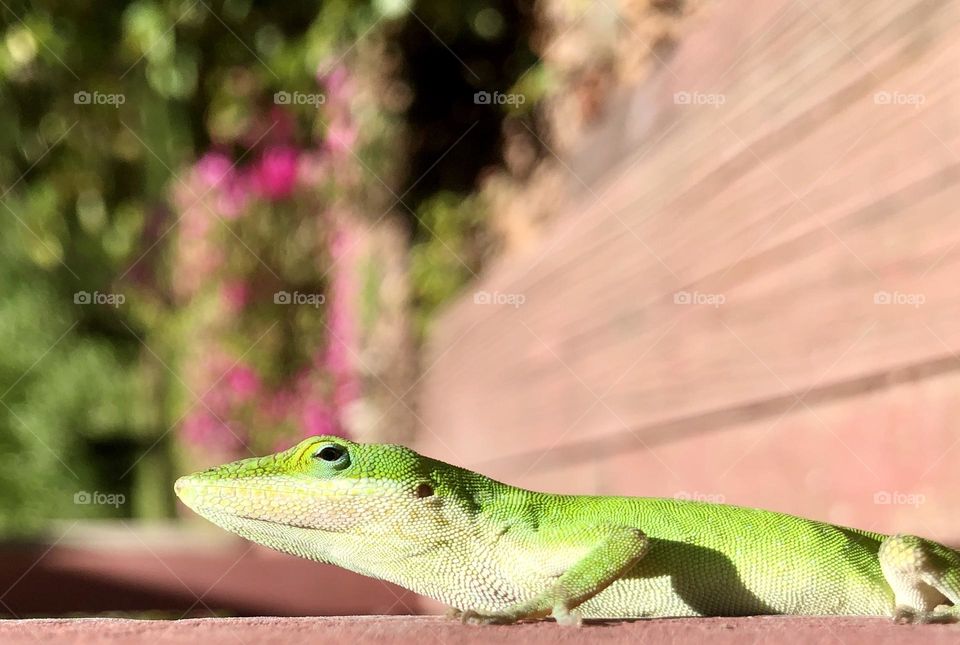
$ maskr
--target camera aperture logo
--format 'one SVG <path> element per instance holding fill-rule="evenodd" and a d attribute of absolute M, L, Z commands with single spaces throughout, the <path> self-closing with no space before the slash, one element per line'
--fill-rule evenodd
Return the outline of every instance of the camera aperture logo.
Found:
<path fill-rule="evenodd" d="M 497 91 L 491 92 L 483 91 L 479 91 L 474 94 L 474 103 L 478 105 L 506 105 L 518 107 L 526 102 L 526 98 L 524 94 L 518 93 L 502 93 Z"/>
<path fill-rule="evenodd" d="M 125 504 L 126 500 L 126 496 L 121 493 L 108 493 L 97 491 L 89 492 L 84 490 L 80 490 L 75 493 L 73 497 L 74 504 L 79 505 L 107 505 L 117 508 Z"/>
<path fill-rule="evenodd" d="M 274 294 L 274 303 L 281 305 L 306 305 L 318 308 L 325 303 L 325 294 L 319 293 L 303 293 L 296 290 L 292 293 L 285 291 L 279 291 Z"/>
<path fill-rule="evenodd" d="M 79 291 L 74 294 L 74 303 L 81 305 L 107 305 L 117 308 L 124 304 L 126 299 L 124 294 L 120 293 L 103 293 L 96 291 L 92 293 L 84 291 Z"/>
<path fill-rule="evenodd" d="M 873 300 L 874 304 L 879 305 L 903 305 L 912 306 L 918 308 L 925 303 L 925 295 L 921 293 L 903 293 L 896 291 L 892 292 L 882 291 L 875 292 Z"/>
<path fill-rule="evenodd" d="M 911 106 L 918 110 L 926 101 L 926 96 L 921 93 L 906 93 L 898 91 L 879 91 L 873 94 L 874 104 L 879 105 Z"/>
<path fill-rule="evenodd" d="M 673 100 L 676 105 L 711 106 L 715 108 L 719 108 L 726 103 L 726 95 L 719 93 L 711 93 L 680 91 L 673 94 Z"/>
<path fill-rule="evenodd" d="M 711 493 L 696 491 L 679 491 L 674 494 L 674 499 L 685 501 L 695 501 L 721 504 L 725 503 L 725 495 L 718 493 Z"/>
<path fill-rule="evenodd" d="M 525 295 L 518 293 L 502 293 L 496 291 L 492 292 L 484 291 L 475 292 L 473 299 L 475 304 L 482 305 L 506 305 L 518 308 L 525 303 Z"/>
<path fill-rule="evenodd" d="M 726 303 L 726 298 L 723 294 L 711 293 L 702 293 L 698 291 L 691 292 L 687 291 L 679 291 L 674 294 L 673 298 L 674 304 L 681 305 L 708 305 L 717 308 Z"/>
<path fill-rule="evenodd" d="M 878 505 L 904 505 L 918 507 L 926 502 L 926 496 L 920 493 L 908 493 L 897 491 L 876 491 L 873 496 L 874 503 Z"/>
<path fill-rule="evenodd" d="M 73 99 L 76 105 L 108 105 L 117 108 L 126 102 L 126 98 L 124 94 L 120 93 L 102 93 L 98 91 L 90 92 L 82 90 L 75 92 Z"/>
<path fill-rule="evenodd" d="M 297 91 L 293 92 L 282 91 L 274 92 L 274 103 L 277 105 L 309 105 L 318 108 L 326 102 L 326 98 L 324 94 L 320 93 L 305 93 Z"/>

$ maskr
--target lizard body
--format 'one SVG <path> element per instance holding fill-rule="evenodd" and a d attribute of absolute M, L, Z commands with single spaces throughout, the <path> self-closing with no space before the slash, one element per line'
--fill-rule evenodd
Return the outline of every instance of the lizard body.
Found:
<path fill-rule="evenodd" d="M 757 509 L 676 499 L 562 495 L 528 491 L 422 455 L 398 445 L 353 443 L 339 437 L 313 437 L 272 456 L 241 460 L 179 479 L 175 491 L 190 508 L 225 529 L 275 549 L 392 582 L 448 604 L 470 622 L 507 622 L 551 616 L 564 623 L 579 623 L 581 618 L 619 618 L 777 614 L 836 615 L 884 615 L 915 622 L 954 621 L 960 598 L 960 553 L 934 542 L 910 535 L 889 536 Z"/>

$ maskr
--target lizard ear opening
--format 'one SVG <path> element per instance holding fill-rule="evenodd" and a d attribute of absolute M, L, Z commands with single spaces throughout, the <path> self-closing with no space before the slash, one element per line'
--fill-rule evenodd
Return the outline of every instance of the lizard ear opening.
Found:
<path fill-rule="evenodd" d="M 426 483 L 420 483 L 417 487 L 415 493 L 418 498 L 423 498 L 430 497 L 434 495 L 434 489 L 430 484 Z"/>

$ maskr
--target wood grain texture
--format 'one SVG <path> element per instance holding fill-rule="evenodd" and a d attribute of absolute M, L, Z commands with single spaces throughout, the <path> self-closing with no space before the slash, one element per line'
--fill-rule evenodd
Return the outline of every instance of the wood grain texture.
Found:
<path fill-rule="evenodd" d="M 569 158 L 571 198 L 537 250 L 501 261 L 442 315 L 431 335 L 421 385 L 421 450 L 515 483 L 554 490 L 655 495 L 701 494 L 885 530 L 912 530 L 960 539 L 960 527 L 946 515 L 960 505 L 960 423 L 960 272 L 960 5 L 944 1 L 798 2 L 744 0 L 717 4 L 652 79 L 611 99 L 610 116 Z M 476 292 L 522 296 L 522 305 L 475 303 Z M 883 492 L 924 495 L 923 504 L 901 503 L 872 503 Z"/>

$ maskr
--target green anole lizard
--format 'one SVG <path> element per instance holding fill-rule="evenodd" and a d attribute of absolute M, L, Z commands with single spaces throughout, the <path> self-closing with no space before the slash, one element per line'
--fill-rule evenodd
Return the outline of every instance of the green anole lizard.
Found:
<path fill-rule="evenodd" d="M 474 472 L 435 460 L 398 445 L 362 444 L 331 436 L 317 436 L 269 457 L 245 459 L 178 479 L 175 492 L 187 506 L 219 526 L 268 547 L 392 582 L 450 605 L 464 621 L 486 623 L 553 617 L 563 624 L 580 624 L 580 619 L 773 614 L 840 615 L 887 615 L 904 622 L 951 622 L 960 618 L 960 553 L 935 542 L 911 535 L 888 536 L 757 509 L 674 499 L 562 495 L 534 492 L 501 483 Z"/>

